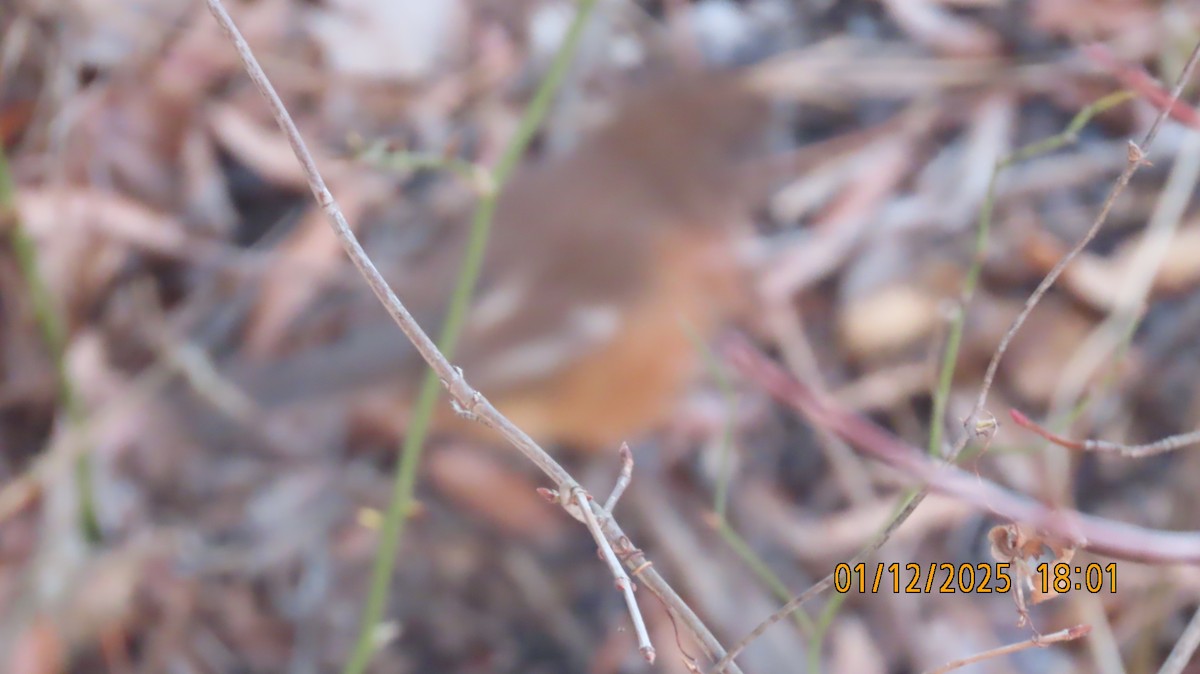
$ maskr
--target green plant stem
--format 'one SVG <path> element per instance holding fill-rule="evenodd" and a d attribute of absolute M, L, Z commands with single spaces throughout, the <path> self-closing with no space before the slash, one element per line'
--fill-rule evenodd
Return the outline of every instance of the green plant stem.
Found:
<path fill-rule="evenodd" d="M 469 242 L 437 345 L 448 360 L 452 360 L 467 316 L 470 300 L 480 273 L 488 241 L 498 193 L 510 177 L 542 122 L 566 74 L 596 0 L 580 0 L 575 17 L 546 75 L 524 113 L 517 130 L 498 162 L 492 175 L 494 188 L 482 194 L 472 220 Z M 363 674 L 376 649 L 375 633 L 384 613 L 390 588 L 392 571 L 412 504 L 417 472 L 424 443 L 442 387 L 436 374 L 430 369 L 423 380 L 395 474 L 392 497 L 384 518 L 359 632 L 353 651 L 343 670 L 343 674 Z"/>
<path fill-rule="evenodd" d="M 759 579 L 765 585 L 782 601 L 787 602 L 791 595 L 786 585 L 731 525 L 727 517 L 728 494 L 732 479 L 731 460 L 734 444 L 734 424 L 737 413 L 738 400 L 730 379 L 716 355 L 691 324 L 685 322 L 683 326 L 694 347 L 701 354 L 707 369 L 721 392 L 726 405 L 726 416 L 719 447 L 718 474 L 714 492 L 714 510 L 717 530 L 722 539 Z M 820 643 L 820 636 L 808 615 L 800 608 L 791 614 L 801 633 Z"/>
<path fill-rule="evenodd" d="M 732 527 L 724 517 L 719 516 L 717 520 L 717 530 L 722 538 L 760 580 L 781 601 L 786 602 L 791 596 L 789 589 L 742 537 Z M 823 632 L 802 609 L 797 608 L 792 614 L 793 619 L 800 632 L 808 637 L 819 646 L 823 638 Z"/>
<path fill-rule="evenodd" d="M 985 255 L 994 206 L 998 172 L 1018 159 L 1024 159 L 1065 145 L 1075 140 L 1079 130 L 1093 117 L 1132 98 L 1130 93 L 1122 91 L 1104 97 L 1080 111 L 1067 126 L 1060 141 L 1049 139 L 1022 148 L 998 161 L 993 171 L 985 197 L 981 206 L 972 268 L 965 279 L 959 310 L 952 323 L 944 351 L 931 413 L 929 452 L 936 453 L 941 446 L 942 426 L 947 401 L 961 342 L 966 309 L 977 285 Z M 852 558 L 851 566 L 866 559 L 882 547 L 890 537 L 911 515 L 929 493 L 928 487 L 908 492 L 897 503 L 896 512 L 878 534 Z M 748 642 L 804 602 L 832 585 L 832 573 L 807 591 L 789 599 L 787 603 L 764 621 L 745 639 L 734 646 L 718 665 L 717 669 L 740 653 Z M 837 611 L 835 602 L 821 617 L 822 623 Z M 810 654 L 810 668 L 814 662 Z M 951 461 L 959 456 L 950 456 Z"/>
<path fill-rule="evenodd" d="M 1060 133 L 1024 146 L 998 160 L 992 172 L 980 210 L 972 262 L 963 284 L 958 309 L 951 325 L 941 361 L 930 421 L 929 454 L 937 454 L 941 448 L 945 413 L 963 336 L 966 310 L 976 290 L 986 256 L 994 210 L 998 178 L 1003 170 L 1016 163 L 1057 150 L 1077 141 L 1079 132 L 1096 116 L 1133 98 L 1133 92 L 1122 90 L 1107 95 L 1080 110 Z"/>
<path fill-rule="evenodd" d="M 841 607 L 849 597 L 849 593 L 839 593 L 835 592 L 817 618 L 817 622 L 813 629 L 809 644 L 807 670 L 809 674 L 819 674 L 820 670 L 822 648 L 825 637 Z"/>
<path fill-rule="evenodd" d="M 17 217 L 15 188 L 4 149 L 0 146 L 0 219 L 10 218 L 10 238 L 20 272 L 29 294 L 35 321 L 54 365 L 58 401 L 72 427 L 82 433 L 86 422 L 86 414 L 65 364 L 66 333 L 54 298 L 40 270 L 36 245 Z M 101 540 L 101 530 L 95 504 L 91 453 L 86 448 L 79 453 L 74 465 L 78 504 L 79 524 L 86 540 L 94 544 Z"/>

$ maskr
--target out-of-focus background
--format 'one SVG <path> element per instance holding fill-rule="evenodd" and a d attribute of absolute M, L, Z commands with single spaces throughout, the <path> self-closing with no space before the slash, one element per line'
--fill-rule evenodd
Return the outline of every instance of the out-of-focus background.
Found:
<path fill-rule="evenodd" d="M 261 409 L 228 386 L 215 362 L 302 353 L 381 315 L 332 237 L 284 140 L 205 7 L 191 0 L 7 0 L 0 5 L 0 135 L 13 188 L 0 210 L 0 672 L 318 673 L 338 671 L 354 641 L 400 432 L 370 394 L 333 396 L 299 414 Z M 1200 33 L 1200 5 L 1146 0 L 724 0 L 602 1 L 592 16 L 566 80 L 529 152 L 531 160 L 567 152 L 627 85 L 669 72 L 777 64 L 767 152 L 780 156 L 827 141 L 753 208 L 755 235 L 736 244 L 763 301 L 738 326 L 801 377 L 920 448 L 926 446 L 937 365 L 972 257 L 976 225 L 998 158 L 1060 132 L 1087 105 L 1136 82 L 1173 84 Z M 1194 205 L 1196 146 L 1184 124 L 1170 118 L 1100 234 L 1035 310 L 1003 362 L 988 405 L 1002 429 L 969 470 L 1045 502 L 1156 530 L 1200 528 L 1200 458 L 1192 449 L 1139 460 L 1069 453 L 1007 423 L 1013 407 L 1077 436 L 1143 443 L 1200 425 L 1200 225 Z M 314 151 L 332 189 L 373 254 L 388 259 L 420 245 L 470 202 L 472 184 L 452 171 L 383 168 L 363 155 L 363 147 L 425 152 L 493 165 L 543 76 L 574 14 L 570 1 L 262 0 L 228 5 Z M 534 493 L 546 481 L 513 452 L 449 434 L 430 443 L 418 481 L 418 506 L 404 542 L 372 672 L 686 672 L 695 649 L 647 592 L 639 593 L 660 657 L 652 668 L 639 659 L 622 600 L 585 529 Z M 649 434 L 629 438 L 639 464 L 617 518 L 727 645 L 780 605 L 780 587 L 796 594 L 852 555 L 883 525 L 910 484 L 777 405 L 752 382 L 725 383 L 703 372 Z M 947 437 L 953 442 L 976 397 L 986 362 L 1034 286 L 1090 225 L 1127 159 L 1126 140 L 1142 138 L 1158 111 L 1142 93 L 1096 117 L 1062 148 L 1015 162 L 998 177 L 991 234 L 948 405 Z M 912 673 L 1028 636 L 1010 594 L 894 594 L 819 596 L 804 627 L 785 620 L 739 659 L 747 672 Z M 1070 592 L 1032 608 L 1033 625 L 1045 633 L 1086 622 L 1089 638 L 982 662 L 969 672 L 1155 672 L 1200 600 L 1197 568 L 1117 561 L 1116 592 Z M 871 562 L 993 562 L 986 532 L 1000 521 L 971 505 L 933 495 Z M 73 455 L 90 452 L 99 543 L 80 532 Z M 614 453 L 559 455 L 585 485 L 603 495 L 618 469 Z M 56 310 L 63 332 L 47 336 L 39 310 Z M 724 520 L 716 516 L 716 493 L 728 494 Z M 34 258 L 47 294 L 29 281 Z"/>

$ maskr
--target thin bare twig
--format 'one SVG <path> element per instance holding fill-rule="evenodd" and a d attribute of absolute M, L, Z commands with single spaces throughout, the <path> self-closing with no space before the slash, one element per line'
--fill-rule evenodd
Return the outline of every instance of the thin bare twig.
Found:
<path fill-rule="evenodd" d="M 1076 140 L 1080 131 L 1095 116 L 1129 99 L 1129 92 L 1115 92 L 1096 101 L 1078 112 L 1060 134 L 1022 147 L 997 160 L 981 206 L 975 244 L 974 259 L 962 288 L 958 309 L 947 338 L 939 371 L 938 383 L 933 393 L 934 403 L 931 415 L 929 450 L 931 456 L 940 450 L 943 420 L 960 348 L 965 322 L 966 309 L 972 298 L 981 273 L 989 235 L 999 173 L 1014 163 L 1064 146 Z M 865 561 L 878 551 L 910 516 L 928 495 L 929 489 L 923 488 L 908 496 L 898 511 L 878 534 L 849 561 L 853 565 Z M 807 590 L 791 599 L 733 647 L 730 652 L 735 656 L 773 625 L 804 603 L 832 586 L 835 577 L 832 572 Z M 946 458 L 951 463 L 960 455 L 972 435 L 968 434 L 959 439 Z M 976 429 L 985 430 L 977 420 Z M 985 429 L 995 430 L 993 423 Z"/>
<path fill-rule="evenodd" d="M 1010 410 L 1010 416 L 1016 424 L 1033 432 L 1056 445 L 1073 450 L 1115 453 L 1132 458 L 1141 458 L 1177 450 L 1193 445 L 1200 444 L 1200 430 L 1174 435 L 1149 443 L 1133 445 L 1102 440 L 1074 440 L 1055 433 L 1033 421 L 1026 415 L 1018 410 Z"/>
<path fill-rule="evenodd" d="M 1117 378 L 1119 369 L 1125 360 L 1138 326 L 1144 318 L 1155 282 L 1170 253 L 1188 206 L 1200 182 L 1200 132 L 1187 130 L 1179 146 L 1177 155 L 1148 222 L 1140 236 L 1107 317 L 1089 333 L 1064 366 L 1052 398 L 1046 419 L 1067 420 L 1078 418 L 1092 401 L 1102 398 Z M 1132 451 L 1128 456 L 1146 455 L 1174 449 L 1187 444 L 1186 439 L 1172 438 L 1139 451 Z M 1064 454 L 1045 454 L 1047 475 L 1064 472 L 1069 466 Z M 1051 479 L 1050 483 L 1067 484 L 1063 479 Z M 1085 391 L 1090 391 L 1086 401 L 1080 402 Z"/>
<path fill-rule="evenodd" d="M 26 285 L 31 307 L 43 341 L 54 367 L 58 400 L 69 422 L 78 429 L 87 431 L 87 412 L 68 370 L 66 360 L 68 337 L 59 309 L 42 272 L 35 243 L 19 219 L 16 208 L 16 188 L 10 172 L 6 155 L 0 145 L 0 220 L 11 217 L 10 238 L 22 279 Z M 90 543 L 100 542 L 102 535 L 96 505 L 93 482 L 94 474 L 91 450 L 85 446 L 86 440 L 81 440 L 81 449 L 74 458 L 75 483 L 78 500 L 78 515 L 81 534 Z"/>
<path fill-rule="evenodd" d="M 736 425 L 738 398 L 730 377 L 714 350 L 691 326 L 687 326 L 689 336 L 695 348 L 702 356 L 707 369 L 724 399 L 726 412 L 719 443 L 718 465 L 713 507 L 711 515 L 712 525 L 729 547 L 772 593 L 785 603 L 792 595 L 786 585 L 770 567 L 741 536 L 730 522 L 727 512 L 728 501 L 733 478 L 732 455 L 735 448 Z M 803 634 L 815 639 L 815 625 L 803 611 L 797 611 L 793 613 L 798 630 Z"/>
<path fill-rule="evenodd" d="M 629 612 L 632 617 L 640 651 L 647 663 L 653 663 L 657 654 L 651 643 L 634 593 L 635 587 L 616 555 L 611 544 L 605 537 L 592 507 L 591 498 L 581 487 L 576 487 L 572 495 L 581 510 L 586 525 L 599 545 L 600 550 L 616 581 L 616 587 L 623 593 Z"/>
<path fill-rule="evenodd" d="M 995 431 L 994 418 L 986 424 L 980 419 L 1000 362 L 1012 339 L 1040 300 L 1074 258 L 1090 243 L 1104 223 L 1116 199 L 1145 160 L 1140 148 L 1131 142 L 1127 165 L 1115 184 L 1096 219 L 1083 238 L 1061 259 L 1027 300 L 1024 307 L 1002 340 L 988 366 L 976 405 L 963 422 L 967 432 L 958 439 L 947 457 L 948 463 L 956 460 L 973 437 Z M 750 643 L 796 608 L 832 585 L 833 578 L 831 574 L 808 590 L 798 595 L 762 622 L 749 634 L 731 648 L 730 655 L 723 659 L 714 670 L 718 672 Z M 862 561 L 879 549 L 929 494 L 928 489 L 923 489 L 914 494 L 880 534 L 852 559 L 852 564 Z M 1172 110 L 1200 55 L 1200 44 L 1198 42 L 1179 78 L 1168 103 L 1160 107 L 1160 111 L 1142 143 L 1145 148 L 1153 142 L 1164 119 Z M 986 231 L 995 185 L 994 176 L 984 206 L 980 242 L 986 242 Z M 954 359 L 946 357 L 943 362 L 941 378 L 948 387 Z M 940 437 L 940 409 L 946 404 L 935 395 L 935 433 Z M 1086 123 L 1088 108 L 1075 117 L 1066 133 L 1077 133 L 1077 124 Z M 947 347 L 947 355 L 957 353 L 958 344 L 954 329 Z M 1018 151 L 1010 160 L 1025 156 Z"/>
<path fill-rule="evenodd" d="M 1030 296 L 997 347 L 987 368 L 975 406 L 963 423 L 968 430 L 976 425 L 985 406 L 1000 363 L 1014 337 L 1033 310 L 1067 267 L 1092 241 L 1106 222 L 1111 209 L 1138 169 L 1147 163 L 1145 151 L 1151 146 L 1166 118 L 1174 108 L 1200 57 L 1200 42 L 1197 42 L 1166 103 L 1160 106 L 1160 111 L 1140 144 L 1129 142 L 1127 163 L 1104 202 L 1100 211 L 1085 234 L 1054 266 Z M 960 442 L 964 447 L 972 435 L 968 432 Z"/>
<path fill-rule="evenodd" d="M 409 311 L 391 289 L 357 240 L 320 174 L 293 121 L 235 24 L 219 0 L 206 0 L 210 10 L 235 47 L 247 73 L 266 100 L 277 123 L 286 136 L 304 172 L 316 200 L 328 217 L 335 234 L 353 263 L 390 316 L 437 375 L 453 400 L 474 419 L 495 430 L 552 480 L 565 497 L 559 503 L 566 509 L 572 494 L 583 487 L 536 442 L 497 410 L 485 397 L 469 385 L 462 372 L 452 365 L 418 324 Z M 641 554 L 627 555 L 625 563 L 636 570 L 638 577 L 693 634 L 710 658 L 719 659 L 725 655 L 725 650 L 713 633 L 687 604 Z M 600 532 L 610 545 L 629 547 L 629 539 L 614 518 L 607 517 L 598 504 L 587 501 L 595 516 L 605 516 L 598 522 Z M 733 665 L 730 670 L 740 673 L 740 669 Z"/>
<path fill-rule="evenodd" d="M 631 481 L 634 465 L 634 461 L 631 449 L 626 442 L 622 442 L 618 452 L 621 462 L 621 469 L 613 489 L 605 503 L 603 509 L 611 515 L 620 498 Z"/>
<path fill-rule="evenodd" d="M 1010 521 L 1026 522 L 1042 531 L 1098 553 L 1121 559 L 1160 562 L 1200 562 L 1200 536 L 1190 533 L 1153 531 L 1072 511 L 1056 510 L 945 463 L 936 463 L 920 450 L 905 443 L 871 422 L 841 407 L 833 400 L 809 388 L 742 339 L 727 348 L 728 359 L 745 375 L 759 384 L 780 401 L 796 409 L 815 425 L 831 431 L 863 452 L 887 464 L 923 486 L 881 534 L 850 561 L 851 566 L 865 560 L 885 542 L 931 490 L 954 497 Z M 788 602 L 730 648 L 729 654 L 711 670 L 718 673 L 765 631 L 833 583 L 830 575 Z"/>
<path fill-rule="evenodd" d="M 792 598 L 760 623 L 749 633 L 731 647 L 725 657 L 716 663 L 710 672 L 719 673 L 733 665 L 733 660 L 747 647 L 774 625 L 793 613 L 802 605 L 834 585 L 835 572 L 831 572 L 819 581 L 798 595 Z M 923 491 L 915 495 L 903 505 L 902 509 L 874 539 L 846 563 L 851 567 L 870 558 L 892 535 L 911 514 L 928 493 Z"/>
<path fill-rule="evenodd" d="M 471 219 L 467 242 L 436 347 L 447 362 L 453 358 L 465 325 L 475 288 L 481 274 L 499 191 L 508 180 L 544 118 L 559 86 L 564 79 L 588 18 L 597 0 L 581 0 L 547 72 L 519 120 L 518 127 L 502 153 L 493 173 L 480 168 L 475 173 L 489 176 L 479 184 L 483 188 Z M 404 438 L 400 458 L 394 473 L 392 498 L 385 513 L 382 533 L 376 554 L 359 636 L 343 674 L 363 674 L 374 650 L 374 626 L 382 619 L 399 545 L 414 496 L 419 464 L 436 405 L 446 378 L 435 368 L 429 368 L 423 378 L 413 407 L 411 423 Z M 466 410 L 453 399 L 456 408 Z"/>
<path fill-rule="evenodd" d="M 946 664 L 931 670 L 927 670 L 924 674 L 943 674 L 985 660 L 1006 655 L 1036 647 L 1046 647 L 1052 644 L 1079 639 L 1089 634 L 1092 628 L 1088 625 L 1076 625 L 1076 626 L 1045 635 L 1036 636 L 1027 640 L 1007 645 L 972 655 Z"/>

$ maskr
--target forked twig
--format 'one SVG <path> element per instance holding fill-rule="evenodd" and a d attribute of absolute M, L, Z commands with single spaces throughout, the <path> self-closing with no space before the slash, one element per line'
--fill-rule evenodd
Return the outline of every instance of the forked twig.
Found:
<path fill-rule="evenodd" d="M 884 429 L 796 379 L 770 358 L 744 341 L 728 347 L 730 361 L 748 378 L 755 382 L 779 401 L 800 413 L 811 423 L 835 433 L 862 452 L 894 469 L 910 480 L 923 484 L 931 490 L 960 500 L 1004 520 L 1024 523 L 1060 540 L 1070 542 L 1078 548 L 1120 559 L 1162 563 L 1200 563 L 1200 533 L 1185 531 L 1156 531 L 1071 510 L 1055 508 L 1009 490 L 974 473 L 938 461 Z"/>

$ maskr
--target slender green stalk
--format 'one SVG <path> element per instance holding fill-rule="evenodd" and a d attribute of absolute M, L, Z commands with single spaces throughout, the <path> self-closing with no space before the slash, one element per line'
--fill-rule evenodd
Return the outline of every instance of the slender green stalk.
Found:
<path fill-rule="evenodd" d="M 842 606 L 849 597 L 849 593 L 843 593 L 835 592 L 819 615 L 811 636 L 808 652 L 807 670 L 809 674 L 819 674 L 821 670 L 821 659 L 822 647 L 825 637 Z"/>
<path fill-rule="evenodd" d="M 87 417 L 65 365 L 66 333 L 54 297 L 41 273 L 35 244 L 17 217 L 15 203 L 16 193 L 5 153 L 0 146 L 0 218 L 11 217 L 11 242 L 20 271 L 28 291 L 35 319 L 55 368 L 56 384 L 59 406 L 66 412 L 69 423 L 77 430 L 82 431 Z M 74 466 L 79 505 L 79 523 L 86 540 L 95 543 L 101 539 L 101 531 L 95 505 L 92 477 L 93 472 L 90 452 L 85 449 L 79 453 Z"/>
<path fill-rule="evenodd" d="M 1055 137 L 1022 148 L 997 162 L 992 174 L 984 201 L 981 205 L 973 263 L 965 281 L 959 310 L 952 324 L 944 352 L 931 414 L 929 451 L 934 454 L 941 448 L 942 428 L 946 405 L 961 343 L 966 308 L 978 282 L 986 249 L 994 205 L 998 172 L 1015 162 L 1064 146 L 1075 140 L 1079 131 L 1095 116 L 1132 98 L 1132 94 L 1122 91 L 1104 97 L 1080 111 L 1071 121 L 1064 132 Z M 929 493 L 927 487 L 908 493 L 898 501 L 896 513 L 874 538 L 855 555 L 850 565 L 863 561 L 882 547 L 890 537 L 911 515 Z M 740 653 L 748 643 L 804 602 L 832 586 L 832 573 L 808 590 L 792 598 L 780 609 L 763 621 L 745 638 L 733 647 L 717 666 L 716 671 Z M 822 622 L 836 610 L 835 604 L 821 617 Z M 950 460 L 959 458 L 956 453 Z"/>
<path fill-rule="evenodd" d="M 684 322 L 684 328 L 697 351 L 702 355 L 707 369 L 721 392 L 726 404 L 727 411 L 719 448 L 718 475 L 714 493 L 714 508 L 717 531 L 725 542 L 763 583 L 785 603 L 792 595 L 786 585 L 730 524 L 727 517 L 728 492 L 732 481 L 731 458 L 734 445 L 734 424 L 737 414 L 737 395 L 727 374 L 716 355 L 691 324 Z M 809 616 L 798 608 L 792 615 L 800 632 L 820 642 L 820 638 Z"/>
<path fill-rule="evenodd" d="M 734 445 L 734 425 L 737 414 L 738 401 L 736 392 L 724 368 L 714 352 L 701 336 L 695 327 L 681 318 L 683 328 L 698 353 L 702 356 L 705 366 L 721 393 L 726 406 L 726 420 L 722 427 L 722 435 L 719 447 L 718 466 L 718 473 L 714 497 L 714 510 L 719 520 L 724 523 L 726 519 L 729 486 L 732 481 L 731 458 Z"/>
<path fill-rule="evenodd" d="M 717 522 L 717 529 L 722 538 L 760 580 L 781 601 L 785 602 L 791 598 L 791 592 L 779 577 L 736 531 L 732 527 L 724 517 L 720 517 Z M 812 620 L 802 609 L 798 608 L 791 615 L 800 632 L 809 637 L 819 650 L 825 630 L 813 624 Z"/>
<path fill-rule="evenodd" d="M 1133 98 L 1133 92 L 1122 90 L 1107 95 L 1080 110 L 1061 133 L 1022 147 L 997 161 L 992 173 L 980 211 L 972 263 L 963 284 L 958 310 L 952 322 L 943 354 L 930 421 L 929 454 L 937 454 L 941 449 L 945 412 L 963 335 L 966 310 L 977 288 L 987 250 L 994 210 L 998 177 L 1003 170 L 1016 163 L 1057 150 L 1077 141 L 1079 132 L 1096 116 Z"/>
<path fill-rule="evenodd" d="M 543 120 L 566 74 L 596 0 L 580 0 L 575 17 L 545 77 L 522 116 L 519 126 L 493 172 L 492 189 L 482 194 L 472 220 L 469 242 L 437 346 L 452 361 L 467 316 L 470 300 L 480 273 L 496 205 L 496 196 L 510 177 Z M 390 588 L 392 571 L 412 502 L 420 456 L 442 386 L 436 374 L 430 369 L 423 380 L 395 474 L 391 501 L 385 514 L 358 637 L 354 649 L 343 670 L 343 674 L 363 674 L 376 650 L 376 633 L 385 609 Z"/>
<path fill-rule="evenodd" d="M 997 186 L 1000 173 L 1012 165 L 1062 148 L 1078 141 L 1078 133 L 1096 116 L 1133 98 L 1133 92 L 1122 90 L 1107 95 L 1080 110 L 1060 133 L 1024 146 L 999 159 L 994 166 L 979 213 L 972 263 L 963 282 L 958 309 L 951 324 L 943 354 L 931 413 L 928 452 L 935 455 L 940 453 L 942 442 L 945 413 L 963 336 L 966 311 L 977 288 L 986 256 L 995 206 Z M 904 495 L 899 508 L 906 518 L 914 499 L 923 500 L 925 490 Z M 894 519 L 888 526 L 896 524 Z"/>

